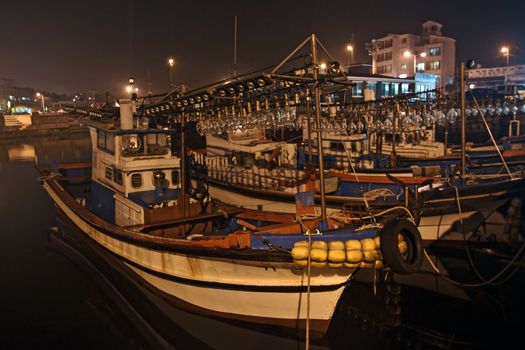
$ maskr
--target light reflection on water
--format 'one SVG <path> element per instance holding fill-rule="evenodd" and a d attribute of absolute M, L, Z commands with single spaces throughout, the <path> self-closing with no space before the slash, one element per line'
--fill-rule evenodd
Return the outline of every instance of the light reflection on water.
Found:
<path fill-rule="evenodd" d="M 159 344 L 143 334 L 145 326 L 132 322 L 129 311 L 99 282 L 105 278 L 110 279 L 111 272 L 103 269 L 94 275 L 78 259 L 64 258 L 70 254 L 75 255 L 75 247 L 66 247 L 58 241 L 48 241 L 47 228 L 57 225 L 56 213 L 50 200 L 41 188 L 34 165 L 51 164 L 56 162 L 79 161 L 90 161 L 90 139 L 86 133 L 66 138 L 38 138 L 22 141 L 0 142 L 0 259 L 0 277 L 3 287 L 0 293 L 0 344 L 6 348 L 48 347 L 59 348 L 158 348 Z M 416 277 L 402 286 L 377 283 L 376 294 L 368 276 L 348 289 L 343 303 L 339 306 L 329 336 L 311 349 L 380 349 L 389 348 L 402 349 L 419 346 L 425 348 L 438 347 L 427 338 L 429 333 L 441 338 L 439 345 L 448 344 L 455 349 L 453 338 L 465 332 L 461 327 L 478 327 L 485 322 L 490 327 L 510 316 L 501 316 L 500 309 L 510 307 L 501 304 L 516 294 L 515 290 L 490 294 L 490 299 L 484 292 L 455 289 L 443 296 L 432 292 L 438 284 L 442 293 L 447 290 L 441 281 L 427 275 Z M 304 348 L 304 344 L 275 330 L 221 322 L 181 312 L 168 315 L 169 321 L 162 319 L 160 310 L 157 314 L 149 309 L 149 317 L 143 317 L 147 323 L 155 327 L 179 348 L 256 349 L 293 349 Z M 131 305 L 144 306 L 146 294 L 130 290 L 125 286 L 113 285 L 121 295 L 126 297 Z M 464 261 L 455 257 L 444 264 L 462 270 Z M 473 345 L 484 341 L 483 332 L 474 333 Z M 514 311 L 519 310 L 523 303 L 509 303 L 517 306 Z M 421 283 L 425 283 L 425 288 L 413 288 Z M 417 326 L 425 332 L 414 333 Z M 522 279 L 517 282 L 524 289 Z M 513 315 L 513 321 L 521 317 Z"/>

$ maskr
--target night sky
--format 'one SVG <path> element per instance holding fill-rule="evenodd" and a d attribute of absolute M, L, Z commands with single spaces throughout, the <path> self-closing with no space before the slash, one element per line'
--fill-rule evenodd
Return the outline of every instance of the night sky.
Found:
<path fill-rule="evenodd" d="M 153 93 L 167 91 L 169 84 L 167 58 L 172 55 L 176 61 L 174 77 L 176 83 L 183 82 L 193 88 L 227 77 L 233 70 L 234 15 L 238 15 L 238 73 L 277 63 L 309 35 L 315 33 L 335 58 L 345 65 L 348 58 L 345 48 L 354 33 L 356 41 L 355 62 L 370 62 L 364 44 L 372 38 L 383 36 L 389 33 L 421 33 L 421 23 L 429 19 L 443 23 L 443 34 L 456 39 L 457 59 L 474 58 L 484 66 L 503 65 L 505 60 L 497 53 L 503 43 L 511 47 L 511 63 L 525 63 L 525 0 L 477 1 L 450 0 L 388 1 L 329 1 L 243 0 L 221 1 L 158 1 L 152 0 L 30 1 L 2 1 L 0 40 L 0 77 L 15 79 L 16 86 L 30 86 L 36 89 L 66 93 L 89 90 L 110 91 L 116 95 L 124 94 L 124 88 L 129 76 L 134 76 L 141 93 L 146 91 L 149 74 Z"/>

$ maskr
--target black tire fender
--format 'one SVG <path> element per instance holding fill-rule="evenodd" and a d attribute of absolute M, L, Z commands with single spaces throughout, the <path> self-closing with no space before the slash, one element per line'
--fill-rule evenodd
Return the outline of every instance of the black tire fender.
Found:
<path fill-rule="evenodd" d="M 405 219 L 388 222 L 380 232 L 380 247 L 384 262 L 392 271 L 401 274 L 410 274 L 418 272 L 423 262 L 424 253 L 423 248 L 423 242 L 418 229 L 414 223 Z M 398 248 L 398 234 L 402 234 L 406 242 L 408 250 L 405 254 L 401 254 Z"/>

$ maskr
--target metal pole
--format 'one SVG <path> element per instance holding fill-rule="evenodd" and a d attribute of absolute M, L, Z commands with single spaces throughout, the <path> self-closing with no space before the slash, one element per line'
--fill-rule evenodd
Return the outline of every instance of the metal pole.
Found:
<path fill-rule="evenodd" d="M 44 96 L 42 92 L 41 96 L 42 110 L 42 114 L 46 113 L 45 112 L 45 107 Z"/>
<path fill-rule="evenodd" d="M 185 201 L 186 187 L 186 166 L 185 139 L 185 127 L 186 125 L 185 120 L 186 118 L 184 113 L 181 114 L 181 119 L 180 123 L 181 127 L 180 133 L 181 145 L 181 161 L 180 165 L 181 173 L 181 194 L 183 210 L 183 216 L 186 216 L 186 205 Z"/>
<path fill-rule="evenodd" d="M 306 89 L 306 108 L 307 124 L 307 128 L 308 156 L 308 165 L 312 165 L 312 153 L 311 134 L 311 120 L 310 107 L 311 109 L 310 102 L 311 98 L 309 89 Z"/>
<path fill-rule="evenodd" d="M 323 222 L 326 223 L 326 217 L 327 219 L 326 210 L 325 185 L 324 176 L 324 167 L 322 147 L 323 139 L 322 140 L 321 124 L 320 101 L 319 78 L 319 73 L 317 49 L 317 42 L 315 34 L 312 34 L 311 39 L 311 44 L 313 67 L 314 88 L 316 120 L 317 136 L 317 140 L 319 171 L 320 188 L 321 202 L 321 213 Z"/>
<path fill-rule="evenodd" d="M 170 86 L 170 92 L 172 92 L 174 90 L 173 83 L 172 70 L 173 72 L 173 67 L 170 63 L 169 70 Z"/>
<path fill-rule="evenodd" d="M 460 104 L 461 116 L 460 114 L 461 122 L 461 177 L 464 178 L 466 174 L 466 169 L 465 171 L 466 163 L 466 130 L 465 109 L 465 63 L 461 61 L 460 66 L 460 97 L 459 95 L 460 100 Z"/>
<path fill-rule="evenodd" d="M 237 16 L 235 16 L 234 33 L 234 59 L 233 72 L 233 76 L 236 77 L 237 75 L 236 69 L 237 65 Z"/>

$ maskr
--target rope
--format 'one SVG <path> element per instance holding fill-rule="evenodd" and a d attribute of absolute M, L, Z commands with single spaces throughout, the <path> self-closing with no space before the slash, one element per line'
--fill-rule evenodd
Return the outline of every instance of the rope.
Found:
<path fill-rule="evenodd" d="M 371 200 L 375 200 L 378 197 L 384 197 L 391 196 L 395 196 L 395 195 L 390 189 L 386 188 L 379 188 L 364 193 L 364 197 Z"/>
<path fill-rule="evenodd" d="M 492 143 L 494 144 L 495 148 L 499 155 L 503 163 L 503 164 L 509 175 L 510 179 L 513 179 L 512 173 L 508 167 L 506 162 L 497 144 L 491 131 L 481 110 L 477 101 L 477 100 L 472 92 L 472 90 L 469 90 L 470 92 L 476 107 L 482 119 L 491 139 Z"/>
<path fill-rule="evenodd" d="M 309 335 L 310 329 L 310 306 L 311 284 L 311 235 L 310 230 L 307 230 L 306 233 L 308 237 L 308 246 L 307 269 L 307 305 L 306 316 L 305 345 L 305 350 L 309 350 L 310 346 L 310 340 Z"/>
<path fill-rule="evenodd" d="M 473 261 L 466 239 L 464 229 L 464 223 L 462 217 L 462 213 L 458 188 L 451 184 L 454 188 L 456 193 L 456 199 L 458 207 L 458 212 L 460 216 L 460 221 L 462 228 L 463 239 L 466 245 L 466 251 L 470 264 L 477 277 L 483 282 L 477 283 L 464 283 L 456 281 L 448 277 L 442 275 L 440 271 L 430 258 L 426 250 L 423 251 L 432 268 L 441 278 L 455 285 L 463 287 L 475 288 L 492 285 L 502 284 L 511 278 L 525 259 L 525 254 L 521 259 L 519 263 L 518 262 L 519 257 L 525 249 L 525 242 L 523 242 L 517 252 L 508 264 L 491 278 L 487 280 L 480 274 Z M 498 279 L 514 264 L 516 264 L 516 266 L 510 274 L 501 281 L 493 283 Z"/>

